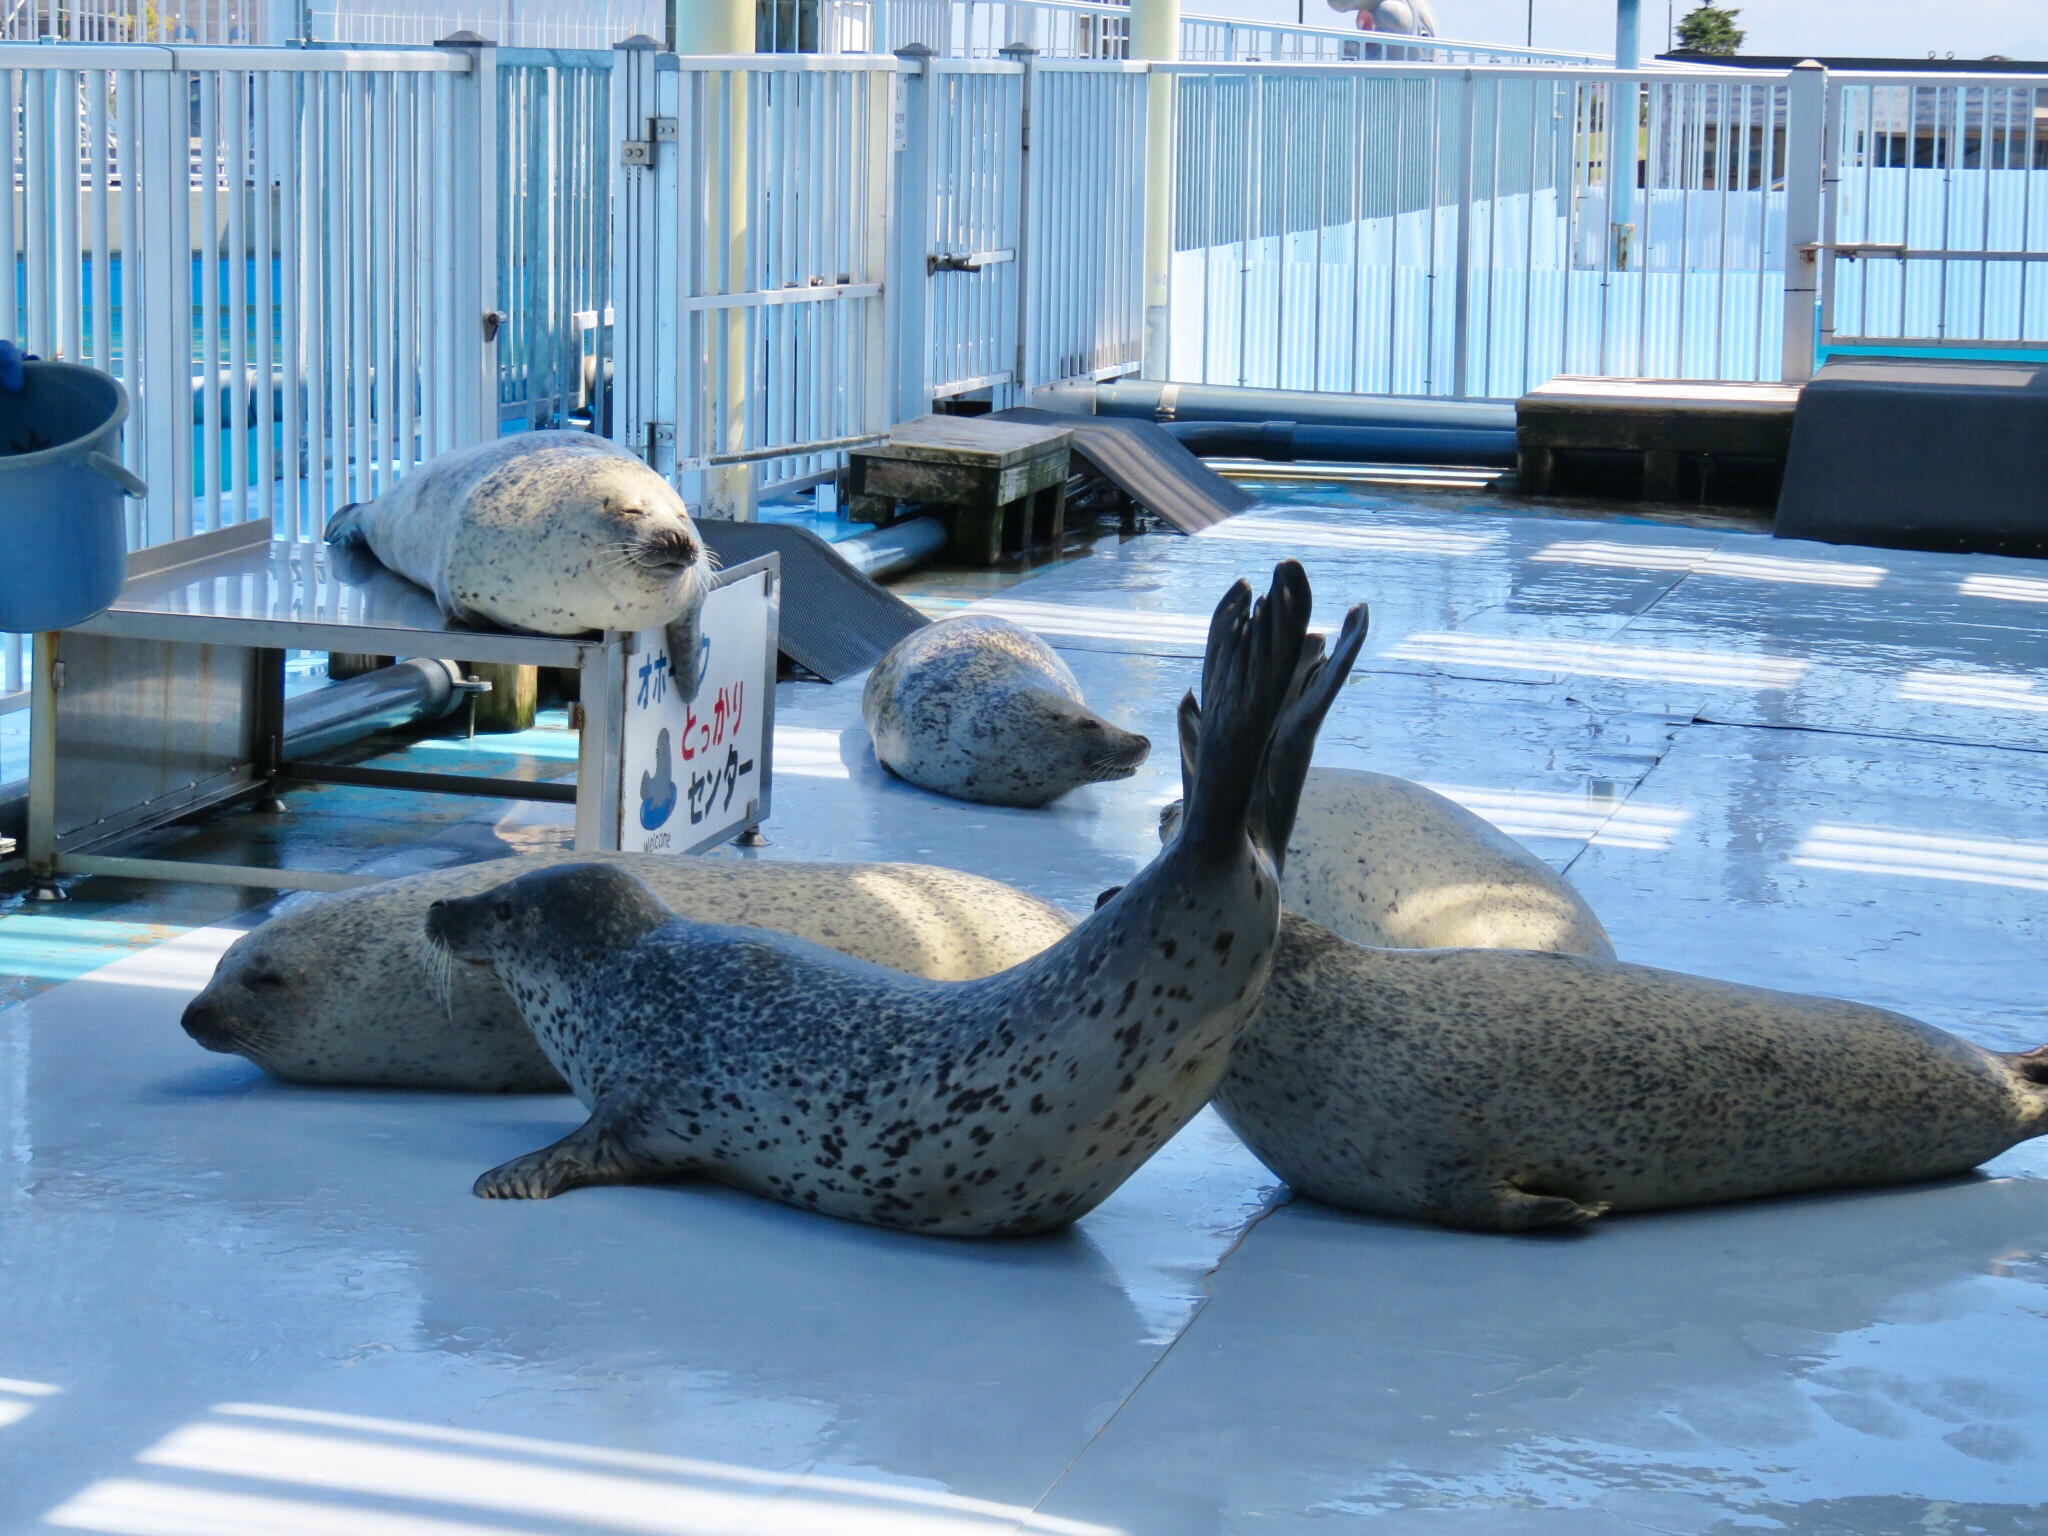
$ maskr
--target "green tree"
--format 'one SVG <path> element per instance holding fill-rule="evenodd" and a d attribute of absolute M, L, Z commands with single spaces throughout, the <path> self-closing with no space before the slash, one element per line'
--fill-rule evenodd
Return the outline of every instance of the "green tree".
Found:
<path fill-rule="evenodd" d="M 1702 54 L 1728 56 L 1737 54 L 1747 35 L 1735 22 L 1740 10 L 1701 3 L 1679 20 L 1676 31 L 1678 50 Z"/>

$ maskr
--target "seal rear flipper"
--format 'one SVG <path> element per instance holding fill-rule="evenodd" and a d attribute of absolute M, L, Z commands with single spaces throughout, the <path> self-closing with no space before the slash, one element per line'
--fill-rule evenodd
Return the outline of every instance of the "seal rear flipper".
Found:
<path fill-rule="evenodd" d="M 633 1146 L 632 1129 L 637 1117 L 601 1106 L 581 1127 L 550 1146 L 512 1160 L 479 1176 L 472 1193 L 486 1199 L 545 1199 L 574 1188 L 678 1178 L 695 1171 L 693 1165 L 670 1165 L 646 1158 Z"/>
<path fill-rule="evenodd" d="M 1203 670 L 1199 728 L 1192 786 L 1186 802 L 1178 840 L 1190 847 L 1231 845 L 1246 835 L 1269 743 L 1306 639 L 1311 599 L 1307 577 L 1299 563 L 1289 559 L 1277 565 L 1268 594 L 1254 603 L 1248 585 L 1240 579 L 1226 594 L 1212 617 Z"/>
<path fill-rule="evenodd" d="M 2025 1096 L 2021 1110 L 2021 1125 L 2027 1137 L 2048 1135 L 2048 1044 L 2030 1051 L 2006 1055 L 2005 1059 L 2020 1082 L 2021 1091 Z"/>

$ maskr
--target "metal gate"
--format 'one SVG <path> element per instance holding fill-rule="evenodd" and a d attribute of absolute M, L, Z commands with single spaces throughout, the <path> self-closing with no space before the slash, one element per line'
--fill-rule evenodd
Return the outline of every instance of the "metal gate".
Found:
<path fill-rule="evenodd" d="M 1822 255 L 1822 345 L 1878 343 L 1936 348 L 2003 348 L 2048 343 L 2048 87 L 2039 76 L 1967 75 L 1915 80 L 1844 73 L 1830 78 L 1828 179 Z"/>
<path fill-rule="evenodd" d="M 921 366 L 914 353 L 900 360 L 917 372 L 898 375 L 905 385 L 916 379 L 915 400 L 930 402 L 986 390 L 997 410 L 1016 403 L 1019 380 L 1019 261 L 1023 240 L 1024 64 L 928 59 L 919 73 L 905 77 L 899 207 L 903 298 L 923 313 L 904 316 L 907 331 L 924 333 Z"/>

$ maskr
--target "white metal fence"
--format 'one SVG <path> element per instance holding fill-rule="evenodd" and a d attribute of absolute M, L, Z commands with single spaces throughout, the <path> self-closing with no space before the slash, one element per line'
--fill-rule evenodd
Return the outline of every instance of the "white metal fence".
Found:
<path fill-rule="evenodd" d="M 1793 75 L 1619 75 L 1606 70 L 1261 67 L 1176 66 L 1179 124 L 1171 344 L 1162 372 L 1176 381 L 1409 394 L 1512 396 L 1560 372 L 1748 380 L 1780 376 L 1786 339 L 1787 207 L 1799 209 L 1795 239 L 1810 240 L 1819 200 L 1819 74 L 1805 87 L 1807 114 L 1793 112 Z"/>
<path fill-rule="evenodd" d="M 1823 340 L 1826 344 L 1890 341 L 1933 347 L 1995 347 L 2048 341 L 2048 82 L 2002 75 L 1906 79 L 1845 75 L 1830 80 L 1831 191 L 1823 261 Z"/>
<path fill-rule="evenodd" d="M 498 338 L 498 405 L 505 429 L 562 427 L 587 419 L 604 432 L 604 405 L 612 361 L 611 181 L 614 161 L 611 97 L 613 52 L 500 48 L 496 56 L 498 272 L 495 307 L 505 316 Z"/>
<path fill-rule="evenodd" d="M 374 495 L 413 461 L 491 429 L 491 351 L 480 326 L 493 276 L 490 49 L 378 53 L 0 45 L 0 126 L 13 192 L 0 200 L 0 250 L 14 253 L 16 279 L 1 328 L 39 355 L 75 358 L 120 377 L 135 404 L 123 452 L 152 488 L 146 504 L 131 504 L 131 543 L 142 545 L 253 518 L 271 519 L 286 538 L 314 537 L 332 507 Z M 0 692 L 20 687 L 20 649 L 10 647 Z"/>

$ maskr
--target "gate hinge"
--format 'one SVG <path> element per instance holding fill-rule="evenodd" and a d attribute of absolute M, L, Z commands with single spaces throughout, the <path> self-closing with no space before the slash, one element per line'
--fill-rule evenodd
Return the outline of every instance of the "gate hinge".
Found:
<path fill-rule="evenodd" d="M 670 117 L 650 117 L 647 121 L 646 137 L 639 139 L 629 139 L 622 141 L 620 149 L 620 163 L 626 166 L 651 167 L 654 162 L 657 146 L 662 143 L 677 143 L 679 138 L 678 118 Z"/>
<path fill-rule="evenodd" d="M 658 448 L 666 446 L 672 448 L 675 441 L 675 428 L 673 423 L 662 421 L 648 421 L 645 426 L 644 458 L 652 465 Z"/>

